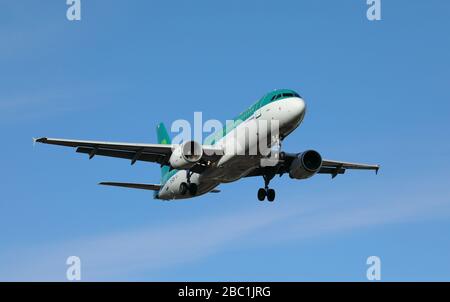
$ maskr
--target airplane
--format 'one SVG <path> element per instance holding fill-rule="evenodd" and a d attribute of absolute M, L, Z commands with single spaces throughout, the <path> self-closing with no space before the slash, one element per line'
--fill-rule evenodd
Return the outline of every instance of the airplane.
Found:
<path fill-rule="evenodd" d="M 345 173 L 348 169 L 371 170 L 377 173 L 381 166 L 323 159 L 320 153 L 314 150 L 292 153 L 281 151 L 281 142 L 302 123 L 306 113 L 306 102 L 295 90 L 285 89 L 278 89 L 268 93 L 234 119 L 230 125 L 213 133 L 205 139 L 204 145 L 192 140 L 173 145 L 163 122 L 157 125 L 158 144 L 129 143 L 60 139 L 43 137 L 34 139 L 35 142 L 76 148 L 77 153 L 88 154 L 90 160 L 95 156 L 105 156 L 131 160 L 132 166 L 138 161 L 158 163 L 161 167 L 161 182 L 157 184 L 127 183 L 121 182 L 101 182 L 100 185 L 121 187 L 154 191 L 153 195 L 155 199 L 167 201 L 191 198 L 210 193 L 220 193 L 217 188 L 220 184 L 233 182 L 246 177 L 262 177 L 265 185 L 257 191 L 257 200 L 273 202 L 275 198 L 275 190 L 269 187 L 271 180 L 277 175 L 281 176 L 287 174 L 293 179 L 304 180 L 318 174 L 329 174 L 332 178 Z M 264 139 L 269 150 L 275 150 L 265 154 L 259 153 L 251 155 L 234 152 L 225 152 L 229 144 L 239 145 L 246 151 L 258 144 Z M 247 126 L 252 122 L 269 121 L 278 121 L 278 133 L 275 138 L 269 130 L 263 132 L 260 128 Z M 274 164 L 262 165 L 262 159 L 273 156 L 272 152 L 276 155 Z M 250 130 L 242 132 L 244 127 Z M 245 139 L 241 134 L 246 132 Z"/>

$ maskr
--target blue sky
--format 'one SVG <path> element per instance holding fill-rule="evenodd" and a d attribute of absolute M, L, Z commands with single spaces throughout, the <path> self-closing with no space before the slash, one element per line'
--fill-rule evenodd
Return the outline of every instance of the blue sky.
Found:
<path fill-rule="evenodd" d="M 0 3 L 0 127 L 2 136 L 0 163 L 0 280 L 65 280 L 67 256 L 76 255 L 82 259 L 82 280 L 299 281 L 366 280 L 366 258 L 375 254 L 382 259 L 382 280 L 450 280 L 450 176 L 450 144 L 448 139 L 450 104 L 450 39 L 448 33 L 450 4 L 446 1 L 382 1 L 382 22 L 368 22 L 365 1 L 132 1 L 82 1 L 82 22 L 67 22 L 65 0 L 42 2 L 19 0 Z M 307 102 L 308 112 L 302 126 L 284 141 L 283 149 L 294 152 L 312 148 L 331 159 L 382 164 L 380 174 L 352 172 L 332 180 L 327 176 L 318 176 L 303 182 L 278 177 L 271 184 L 277 191 L 276 203 L 259 203 L 255 195 L 263 180 L 249 179 L 221 186 L 222 193 L 176 203 L 153 201 L 151 192 L 100 187 L 98 181 L 158 182 L 159 166 L 105 158 L 88 159 L 70 149 L 39 145 L 34 147 L 30 138 L 40 136 L 138 142 L 156 142 L 155 126 L 160 120 L 168 124 L 181 117 L 192 121 L 194 111 L 202 111 L 205 119 L 230 119 L 274 88 L 290 88 L 299 92 Z"/>

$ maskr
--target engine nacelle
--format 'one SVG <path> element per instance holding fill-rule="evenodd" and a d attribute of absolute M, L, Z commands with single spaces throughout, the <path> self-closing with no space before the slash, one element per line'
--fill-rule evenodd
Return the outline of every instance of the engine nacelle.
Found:
<path fill-rule="evenodd" d="M 195 165 L 202 158 L 203 152 L 202 146 L 198 142 L 192 141 L 188 141 L 176 147 L 176 148 L 172 153 L 171 158 L 170 156 L 169 162 L 172 168 L 177 169 L 184 170 L 189 169 Z"/>
<path fill-rule="evenodd" d="M 297 158 L 294 159 L 289 169 L 289 177 L 296 179 L 306 179 L 311 177 L 317 173 L 320 169 L 322 165 L 322 159 L 321 155 L 317 152 L 313 150 L 309 150 L 302 153 L 298 154 Z"/>

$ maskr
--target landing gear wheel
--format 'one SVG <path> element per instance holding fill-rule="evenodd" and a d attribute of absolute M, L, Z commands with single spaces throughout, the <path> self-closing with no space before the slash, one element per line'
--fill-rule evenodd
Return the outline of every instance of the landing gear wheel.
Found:
<path fill-rule="evenodd" d="M 266 196 L 266 190 L 264 188 L 260 188 L 258 191 L 257 196 L 258 196 L 258 200 L 260 201 L 264 201 L 264 200 Z"/>
<path fill-rule="evenodd" d="M 275 199 L 275 190 L 269 188 L 270 181 L 275 175 L 275 173 L 273 173 L 269 174 L 263 175 L 264 183 L 264 188 L 260 188 L 258 191 L 258 199 L 259 201 L 263 201 L 266 197 L 269 202 L 273 202 Z"/>
<path fill-rule="evenodd" d="M 189 186 L 189 191 L 192 196 L 195 196 L 197 193 L 198 187 L 195 183 L 191 183 Z"/>
<path fill-rule="evenodd" d="M 181 195 L 185 195 L 187 192 L 189 188 L 188 187 L 187 183 L 183 183 L 185 182 L 181 183 L 179 188 L 179 192 Z"/>
<path fill-rule="evenodd" d="M 269 202 L 273 202 L 275 199 L 275 190 L 273 189 L 268 189 L 267 192 L 267 198 Z"/>

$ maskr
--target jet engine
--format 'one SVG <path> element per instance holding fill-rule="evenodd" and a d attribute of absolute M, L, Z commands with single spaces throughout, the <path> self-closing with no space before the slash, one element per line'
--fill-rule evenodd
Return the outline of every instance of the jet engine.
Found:
<path fill-rule="evenodd" d="M 322 165 L 322 159 L 321 155 L 317 152 L 313 150 L 309 150 L 299 154 L 297 156 L 292 162 L 289 169 L 289 177 L 296 179 L 306 179 L 311 177 L 317 173 L 320 169 Z"/>
<path fill-rule="evenodd" d="M 202 146 L 198 142 L 192 141 L 187 141 L 182 144 L 177 146 L 173 151 L 171 156 L 169 162 L 172 168 L 177 169 L 184 170 L 189 169 L 195 165 L 202 158 L 203 152 Z"/>

